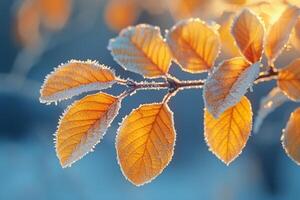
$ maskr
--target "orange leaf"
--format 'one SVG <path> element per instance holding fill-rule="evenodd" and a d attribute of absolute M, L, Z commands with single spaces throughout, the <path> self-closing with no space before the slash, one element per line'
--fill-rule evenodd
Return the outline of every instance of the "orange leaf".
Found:
<path fill-rule="evenodd" d="M 16 30 L 17 38 L 21 44 L 25 47 L 34 48 L 38 46 L 41 39 L 41 35 L 40 30 L 39 28 L 41 19 L 40 18 L 38 10 L 36 4 L 32 1 L 23 1 L 19 9 L 18 10 L 16 18 Z"/>
<path fill-rule="evenodd" d="M 245 56 L 246 59 L 252 63 L 253 63 L 257 62 L 261 60 L 263 50 L 264 32 L 265 32 L 264 27 L 261 21 L 256 14 L 249 10 L 249 9 L 245 9 L 236 17 L 232 27 L 232 34 L 240 50 L 241 54 Z"/>
<path fill-rule="evenodd" d="M 191 19 L 182 21 L 176 24 L 167 34 L 166 38 L 169 45 L 178 63 L 179 63 L 183 70 L 193 73 L 201 72 L 209 70 L 213 65 L 215 60 L 219 53 L 220 49 L 220 41 L 218 32 L 214 28 L 209 26 L 204 22 L 197 18 L 198 19 Z"/>
<path fill-rule="evenodd" d="M 291 100 L 298 101 L 300 100 L 300 59 L 296 59 L 290 64 L 281 70 L 279 72 L 277 83 L 279 87 Z"/>
<path fill-rule="evenodd" d="M 113 72 L 109 69 L 103 65 L 101 65 L 96 62 L 88 61 L 84 62 L 84 61 L 71 60 L 69 63 L 63 64 L 54 70 L 51 74 L 47 76 L 43 85 L 41 91 L 40 101 L 48 103 L 55 102 L 61 100 L 66 99 L 84 92 L 99 90 L 107 88 L 111 86 L 115 83 L 115 76 Z"/>
<path fill-rule="evenodd" d="M 218 29 L 222 46 L 222 51 L 225 51 L 225 53 L 233 57 L 238 56 L 240 56 L 239 48 L 237 46 L 233 37 L 231 33 L 231 29 L 233 21 L 233 14 L 229 14 L 225 15 L 224 13 L 224 15 L 221 22 L 220 23 L 220 28 Z"/>
<path fill-rule="evenodd" d="M 161 173 L 171 160 L 173 155 L 176 136 L 173 119 L 173 114 L 167 105 L 163 103 L 157 104 L 147 104 L 141 106 L 124 119 L 116 139 L 116 146 L 118 158 L 123 174 L 134 184 L 139 186 L 149 182 Z"/>
<path fill-rule="evenodd" d="M 139 14 L 139 9 L 137 5 L 135 0 L 109 0 L 105 8 L 105 14 L 104 12 L 105 17 L 105 21 L 108 26 L 113 30 L 118 31 L 128 26 L 133 24 L 136 20 Z"/>
<path fill-rule="evenodd" d="M 289 6 L 282 14 L 276 22 L 270 27 L 265 43 L 265 53 L 268 59 L 270 64 L 273 64 L 281 52 L 288 41 L 291 34 L 291 32 L 296 23 L 298 17 L 300 13 L 300 9 L 298 7 L 294 6 Z"/>
<path fill-rule="evenodd" d="M 120 100 L 116 97 L 103 93 L 97 93 L 99 94 L 90 95 L 76 102 L 69 107 L 65 112 L 61 118 L 56 134 L 56 151 L 59 158 L 60 162 L 63 167 L 67 167 L 78 160 L 89 152 L 93 150 L 94 146 L 100 142 L 106 131 L 109 126 L 118 113 L 120 106 Z"/>
<path fill-rule="evenodd" d="M 226 0 L 224 1 L 231 4 L 242 5 L 243 5 L 247 3 L 247 0 Z"/>
<path fill-rule="evenodd" d="M 217 120 L 205 108 L 204 121 L 204 133 L 206 141 L 211 151 L 221 160 L 228 165 L 241 153 L 247 142 L 251 132 L 252 122 L 252 115 L 251 104 L 248 99 L 244 96 L 239 103 L 225 111 Z"/>
<path fill-rule="evenodd" d="M 172 56 L 169 48 L 162 37 L 160 33 L 160 29 L 150 25 L 142 24 L 122 30 L 118 37 L 110 40 L 108 48 L 116 61 L 124 68 L 136 73 L 138 73 L 148 78 L 155 78 L 160 77 L 164 75 L 168 72 L 171 62 Z"/>
<path fill-rule="evenodd" d="M 261 64 L 257 63 L 250 65 L 244 58 L 238 57 L 232 59 L 226 60 L 214 69 L 213 73 L 209 76 L 204 86 L 203 94 L 205 102 L 205 106 L 211 114 L 217 118 L 226 110 L 240 101 L 240 100 L 246 93 L 248 88 L 252 85 L 254 81 L 258 76 Z"/>
<path fill-rule="evenodd" d="M 294 161 L 299 165 L 300 163 L 300 130 L 299 126 L 300 122 L 300 108 L 297 108 L 291 115 L 285 129 L 283 131 L 282 139 L 281 137 L 283 147 L 290 158 Z"/>
<path fill-rule="evenodd" d="M 198 14 L 203 12 L 208 5 L 210 5 L 211 0 L 170 0 L 172 1 L 167 1 L 170 12 L 172 16 L 175 20 L 184 19 L 197 16 Z"/>
<path fill-rule="evenodd" d="M 71 14 L 72 0 L 39 0 L 38 3 L 39 3 L 40 13 L 42 17 L 44 25 L 51 30 L 59 30 L 63 28 L 67 22 Z"/>

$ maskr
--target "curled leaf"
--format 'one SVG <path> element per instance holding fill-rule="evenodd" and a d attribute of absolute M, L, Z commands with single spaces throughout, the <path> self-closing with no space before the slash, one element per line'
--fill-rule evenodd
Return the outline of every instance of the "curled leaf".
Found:
<path fill-rule="evenodd" d="M 204 133 L 207 144 L 212 152 L 221 160 L 228 165 L 241 153 L 247 142 L 251 132 L 252 122 L 252 115 L 251 104 L 248 99 L 244 95 L 240 102 L 228 109 L 217 119 L 214 118 L 212 114 L 211 115 L 207 109 L 205 109 L 204 120 Z"/>
<path fill-rule="evenodd" d="M 160 33 L 160 29 L 150 25 L 142 24 L 122 30 L 118 37 L 110 40 L 108 47 L 113 57 L 123 68 L 128 70 L 142 75 L 148 78 L 155 78 L 166 75 L 169 69 L 171 63 L 172 55 L 167 44 L 165 42 Z"/>
<path fill-rule="evenodd" d="M 93 150 L 94 146 L 99 143 L 111 123 L 118 113 L 120 107 L 120 103 L 121 99 L 104 93 L 97 93 L 99 94 L 90 95 L 76 102 L 69 107 L 65 112 L 61 118 L 59 124 L 56 134 L 56 152 L 62 166 L 65 167 L 72 166 L 70 165 L 80 159 L 89 152 Z"/>
<path fill-rule="evenodd" d="M 213 65 L 215 60 L 219 53 L 220 49 L 220 42 L 219 35 L 215 28 L 209 26 L 204 22 L 197 18 L 196 19 L 192 18 L 192 19 L 182 21 L 176 24 L 167 34 L 166 38 L 169 45 L 178 63 L 179 63 L 183 70 L 193 73 L 201 72 L 209 70 Z"/>
<path fill-rule="evenodd" d="M 283 134 L 281 139 L 282 141 L 283 148 L 284 148 L 289 157 L 299 165 L 300 165 L 300 127 L 299 129 L 300 121 L 300 108 L 297 108 L 291 115 L 285 129 L 283 130 Z"/>
<path fill-rule="evenodd" d="M 173 119 L 173 115 L 166 103 L 161 103 L 157 104 L 147 104 L 141 106 L 124 119 L 117 136 L 116 141 L 116 146 L 119 163 L 123 173 L 132 183 L 139 186 L 149 182 L 161 173 L 171 160 L 174 152 L 175 140 L 176 136 Z"/>
<path fill-rule="evenodd" d="M 279 87 L 283 92 L 285 94 L 292 100 L 295 101 L 299 101 L 300 99 L 300 59 L 296 59 L 290 64 L 284 68 L 279 71 L 277 83 Z"/>
<path fill-rule="evenodd" d="M 265 43 L 265 53 L 268 59 L 270 64 L 274 63 L 274 62 L 277 58 L 287 43 L 291 34 L 291 32 L 296 23 L 297 19 L 300 14 L 300 10 L 298 7 L 294 6 L 288 6 L 287 8 L 282 14 L 279 18 L 270 28 L 267 35 Z"/>
<path fill-rule="evenodd" d="M 243 58 L 238 57 L 232 59 L 226 60 L 214 69 L 213 73 L 209 76 L 204 86 L 203 96 L 205 102 L 205 106 L 210 113 L 216 118 L 217 118 L 226 110 L 240 101 L 240 100 L 246 93 L 248 88 L 252 85 L 254 81 L 258 76 L 260 69 L 260 63 L 256 63 L 252 65 Z"/>
<path fill-rule="evenodd" d="M 252 63 L 253 63 L 257 62 L 261 60 L 263 50 L 264 32 L 265 32 L 264 27 L 261 21 L 255 13 L 248 9 L 244 9 L 235 19 L 231 31 L 234 38 L 238 47 L 239 47 L 241 53 L 246 59 Z"/>
<path fill-rule="evenodd" d="M 255 119 L 254 128 L 254 132 L 258 132 L 259 129 L 264 120 L 269 114 L 289 99 L 283 93 L 280 89 L 281 88 L 276 87 L 271 90 L 267 96 L 262 99 L 260 103 L 260 107 L 258 111 L 258 113 Z"/>
<path fill-rule="evenodd" d="M 49 75 L 46 78 L 40 92 L 41 93 L 40 100 L 42 102 L 50 103 L 65 99 L 70 98 L 81 93 L 91 91 L 105 89 L 111 86 L 115 83 L 115 77 L 114 72 L 109 69 L 105 66 L 92 61 L 83 61 L 71 60 L 70 62 L 61 65 L 57 68 Z"/>

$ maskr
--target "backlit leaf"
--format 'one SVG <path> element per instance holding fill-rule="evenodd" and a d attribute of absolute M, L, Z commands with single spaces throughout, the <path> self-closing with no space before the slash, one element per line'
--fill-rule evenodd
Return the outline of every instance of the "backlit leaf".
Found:
<path fill-rule="evenodd" d="M 291 39 L 292 39 L 292 43 L 295 48 L 299 51 L 300 51 L 300 18 L 298 18 L 297 22 L 294 29 L 294 32 Z"/>
<path fill-rule="evenodd" d="M 294 6 L 289 6 L 282 14 L 279 18 L 270 28 L 266 38 L 265 45 L 265 53 L 268 59 L 270 64 L 272 64 L 277 58 L 287 43 L 291 34 L 291 32 L 296 23 L 298 17 L 300 13 L 300 9 L 298 7 Z"/>
<path fill-rule="evenodd" d="M 204 133 L 206 141 L 211 151 L 221 160 L 228 165 L 241 153 L 247 142 L 251 132 L 252 122 L 252 115 L 251 104 L 248 99 L 244 96 L 239 103 L 228 109 L 217 119 L 212 116 L 207 109 L 205 109 L 204 120 Z"/>
<path fill-rule="evenodd" d="M 229 14 L 225 15 L 224 13 L 224 15 L 221 22 L 220 23 L 220 28 L 218 29 L 221 41 L 222 47 L 222 51 L 224 51 L 224 52 L 232 57 L 240 56 L 239 48 L 237 46 L 233 37 L 231 33 L 231 29 L 234 17 L 233 14 Z"/>
<path fill-rule="evenodd" d="M 193 73 L 201 72 L 209 70 L 213 65 L 215 60 L 219 53 L 220 49 L 220 42 L 219 35 L 215 28 L 209 26 L 204 22 L 197 18 L 198 19 L 191 19 L 182 21 L 175 25 L 167 34 L 166 38 L 169 45 L 178 63 L 179 63 L 183 70 Z"/>
<path fill-rule="evenodd" d="M 116 147 L 120 166 L 124 175 L 134 184 L 138 186 L 149 182 L 161 173 L 171 160 L 173 155 L 176 136 L 173 119 L 173 115 L 166 103 L 160 103 L 158 104 L 147 104 L 141 106 L 124 119 L 117 136 L 116 141 Z"/>
<path fill-rule="evenodd" d="M 156 78 L 165 75 L 168 71 L 171 63 L 172 55 L 167 45 L 162 37 L 160 33 L 160 29 L 150 25 L 142 24 L 122 30 L 118 37 L 110 40 L 108 48 L 114 58 L 123 68 L 133 72 L 138 73 L 148 78 Z"/>
<path fill-rule="evenodd" d="M 261 21 L 256 14 L 249 10 L 249 9 L 245 9 L 236 17 L 232 27 L 232 34 L 235 39 L 236 43 L 240 50 L 247 60 L 253 63 L 260 61 L 261 59 L 262 54 L 263 50 L 264 32 L 265 32 L 264 27 Z"/>
<path fill-rule="evenodd" d="M 296 59 L 290 64 L 284 68 L 279 71 L 278 80 L 277 82 L 279 87 L 291 100 L 298 101 L 300 100 L 300 59 Z"/>
<path fill-rule="evenodd" d="M 40 92 L 41 93 L 40 100 L 42 102 L 50 103 L 69 98 L 76 95 L 80 94 L 84 92 L 99 90 L 108 88 L 115 83 L 115 77 L 114 73 L 109 69 L 103 65 L 101 65 L 96 62 L 88 61 L 84 62 L 84 61 L 71 60 L 69 63 L 63 64 L 54 70 L 51 74 L 47 76 Z"/>
<path fill-rule="evenodd" d="M 240 101 L 240 100 L 246 93 L 248 88 L 252 85 L 254 81 L 258 76 L 260 69 L 260 63 L 256 63 L 252 65 L 243 58 L 239 57 L 227 60 L 226 60 L 214 69 L 213 73 L 209 76 L 204 86 L 203 97 L 204 95 L 205 106 L 212 115 L 217 118 L 221 114 L 230 107 L 233 106 Z"/>
<path fill-rule="evenodd" d="M 175 20 L 187 19 L 188 18 L 198 16 L 202 13 L 209 4 L 212 1 L 210 0 L 167 0 L 169 9 L 172 16 Z"/>
<path fill-rule="evenodd" d="M 259 129 L 265 118 L 272 112 L 277 108 L 289 99 L 283 93 L 280 89 L 281 88 L 275 87 L 277 88 L 273 88 L 267 96 L 262 99 L 260 103 L 260 107 L 258 111 L 258 113 L 255 119 L 254 128 L 254 132 L 258 132 Z"/>
<path fill-rule="evenodd" d="M 59 158 L 60 162 L 63 167 L 67 167 L 78 160 L 89 152 L 93 150 L 94 146 L 99 143 L 112 121 L 116 116 L 120 107 L 120 100 L 116 97 L 103 93 L 97 93 L 99 94 L 90 95 L 76 102 L 69 107 L 65 112 L 61 118 L 59 124 L 56 134 L 56 151 Z"/>
<path fill-rule="evenodd" d="M 285 129 L 283 130 L 282 141 L 283 148 L 284 148 L 289 157 L 299 165 L 300 163 L 300 108 L 297 108 L 291 115 Z"/>

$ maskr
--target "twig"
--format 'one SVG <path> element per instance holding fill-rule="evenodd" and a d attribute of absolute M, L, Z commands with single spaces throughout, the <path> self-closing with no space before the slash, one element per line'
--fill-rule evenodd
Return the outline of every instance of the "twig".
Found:
<path fill-rule="evenodd" d="M 171 93 L 178 90 L 185 89 L 193 89 L 202 88 L 205 83 L 205 80 L 194 80 L 182 81 L 177 79 L 173 77 L 169 77 L 163 82 L 153 82 L 155 81 L 149 82 L 146 81 L 142 82 L 136 82 L 132 80 L 130 80 L 118 79 L 118 83 L 124 85 L 125 85 L 129 88 L 127 92 L 127 94 L 131 94 L 138 90 L 157 89 L 167 89 Z M 277 77 L 278 75 L 278 71 L 277 71 L 272 68 L 271 67 L 268 71 L 260 73 L 260 74 L 256 80 L 255 79 L 255 84 L 257 84 L 261 82 L 271 80 Z"/>

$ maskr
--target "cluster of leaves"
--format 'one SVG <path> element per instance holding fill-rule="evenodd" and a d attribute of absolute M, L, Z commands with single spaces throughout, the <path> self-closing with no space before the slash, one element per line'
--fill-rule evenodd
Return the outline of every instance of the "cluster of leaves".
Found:
<path fill-rule="evenodd" d="M 121 31 L 118 37 L 110 40 L 108 47 L 114 59 L 125 69 L 139 74 L 146 78 L 156 80 L 151 82 L 136 82 L 132 80 L 125 80 L 116 76 L 113 70 L 97 62 L 73 60 L 60 66 L 48 75 L 41 90 L 41 102 L 50 103 L 73 97 L 84 92 L 95 91 L 108 88 L 115 84 L 121 84 L 126 86 L 126 90 L 119 95 L 115 96 L 102 92 L 86 96 L 69 106 L 61 117 L 56 134 L 56 152 L 62 166 L 67 167 L 92 150 L 104 135 L 111 123 L 118 114 L 122 100 L 137 90 L 144 89 L 168 89 L 166 96 L 161 102 L 142 105 L 133 111 L 123 119 L 116 138 L 116 146 L 117 156 L 123 175 L 136 185 L 143 185 L 158 176 L 169 163 L 173 156 L 176 137 L 172 112 L 168 106 L 169 99 L 182 89 L 197 88 L 203 88 L 203 96 L 205 104 L 204 115 L 204 136 L 210 150 L 227 165 L 235 159 L 242 151 L 246 144 L 252 130 L 252 111 L 251 104 L 245 95 L 252 84 L 277 78 L 278 87 L 272 91 L 271 97 L 277 96 L 281 94 L 294 101 L 300 100 L 300 59 L 296 59 L 289 65 L 281 69 L 275 68 L 274 63 L 286 45 L 300 13 L 300 9 L 295 6 L 288 6 L 275 23 L 266 30 L 265 25 L 258 15 L 249 9 L 244 9 L 235 16 L 231 29 L 232 36 L 239 51 L 240 56 L 225 60 L 215 66 L 215 61 L 221 50 L 221 42 L 218 31 L 218 26 L 208 24 L 198 18 L 193 18 L 179 22 L 169 30 L 163 39 L 159 27 L 143 24 L 127 28 Z M 300 114 L 300 108 L 292 114 L 283 135 L 283 145 L 286 151 L 296 162 L 300 163 L 300 144 L 299 140 L 300 132 L 298 126 Z M 182 70 L 192 73 L 208 72 L 207 80 L 181 81 L 171 76 L 168 72 L 173 60 Z M 260 122 L 272 108 L 273 103 L 277 98 L 267 98 L 264 102 L 268 105 L 261 111 Z M 270 66 L 262 67 L 261 61 L 264 54 Z M 156 78 L 163 78 L 164 82 L 158 82 Z M 273 104 L 280 105 L 280 101 Z"/>

